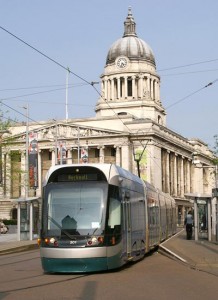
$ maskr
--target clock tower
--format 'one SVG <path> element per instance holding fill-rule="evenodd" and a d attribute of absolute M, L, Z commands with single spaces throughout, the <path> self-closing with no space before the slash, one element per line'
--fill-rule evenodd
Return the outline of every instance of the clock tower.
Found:
<path fill-rule="evenodd" d="M 136 31 L 136 25 L 130 8 L 129 8 L 127 17 L 124 23 L 124 36 L 113 43 L 108 52 L 104 72 L 101 76 L 101 96 L 96 105 L 96 117 L 103 117 L 128 114 L 137 119 L 150 119 L 164 126 L 166 122 L 166 113 L 160 100 L 160 78 L 156 71 L 156 66 L 153 52 L 149 45 L 137 36 Z"/>

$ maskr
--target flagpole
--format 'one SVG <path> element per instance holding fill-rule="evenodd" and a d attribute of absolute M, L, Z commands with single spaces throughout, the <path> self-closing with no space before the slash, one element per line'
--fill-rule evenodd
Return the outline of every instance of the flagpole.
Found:
<path fill-rule="evenodd" d="M 70 70 L 71 69 L 67 68 L 66 83 L 66 99 L 65 106 L 66 120 L 68 120 L 68 86 L 69 76 Z"/>

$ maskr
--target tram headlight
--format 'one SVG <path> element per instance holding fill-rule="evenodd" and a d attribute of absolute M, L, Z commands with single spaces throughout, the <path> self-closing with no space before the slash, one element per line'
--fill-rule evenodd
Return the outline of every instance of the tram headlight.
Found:
<path fill-rule="evenodd" d="M 94 237 L 90 237 L 87 241 L 87 246 L 97 246 L 103 244 L 104 239 L 103 236 L 92 236 Z"/>
<path fill-rule="evenodd" d="M 49 246 L 53 246 L 57 247 L 58 245 L 58 244 L 57 240 L 53 237 L 49 238 L 45 238 L 44 240 L 44 243 Z"/>

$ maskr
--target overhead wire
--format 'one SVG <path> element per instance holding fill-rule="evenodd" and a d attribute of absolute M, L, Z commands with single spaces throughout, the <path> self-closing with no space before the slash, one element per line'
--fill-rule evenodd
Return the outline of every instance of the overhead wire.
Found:
<path fill-rule="evenodd" d="M 28 43 L 26 42 L 22 39 L 17 36 L 6 29 L 4 27 L 0 26 L 0 30 L 1 29 L 18 40 L 35 51 L 39 53 L 39 54 L 43 56 L 57 65 L 63 69 L 67 71 L 75 76 L 88 84 L 92 85 L 91 84 L 91 83 L 82 77 L 73 72 L 68 68 L 70 67 L 66 67 L 60 63 L 50 57 Z"/>
<path fill-rule="evenodd" d="M 177 101 L 166 107 L 166 109 L 168 109 L 187 99 L 188 98 L 189 98 L 195 94 L 212 85 L 216 82 L 218 81 L 218 79 L 216 79 L 213 81 L 208 83 L 208 84 L 197 90 L 182 98 Z"/>
<path fill-rule="evenodd" d="M 27 97 L 35 95 L 39 95 L 40 94 L 53 92 L 57 91 L 64 90 L 67 88 L 66 87 L 62 88 L 55 89 L 44 91 L 38 92 L 27 94 L 20 95 L 11 97 L 3 98 L 2 97 L 1 101 L 10 100 L 23 97 Z M 74 87 L 69 87 L 72 88 Z"/>
<path fill-rule="evenodd" d="M 34 47 L 17 36 L 6 29 L 4 27 L 0 26 L 0 29 L 4 30 L 4 31 L 18 40 L 35 51 L 43 56 L 57 65 L 75 76 L 93 87 L 96 92 L 102 97 L 102 96 L 99 92 L 95 87 L 95 84 L 98 83 L 93 81 L 91 82 L 90 82 L 73 72 L 67 67 L 64 66 L 60 63 L 50 57 Z M 130 131 L 130 130 L 126 124 L 125 125 L 116 113 L 118 119 L 120 119 L 124 126 Z M 111 109 L 114 111 L 110 106 L 106 100 L 105 101 L 110 108 Z"/>
<path fill-rule="evenodd" d="M 84 81 L 88 84 L 92 86 L 100 96 L 101 97 L 102 97 L 98 90 L 97 90 L 92 82 L 89 82 L 75 73 L 70 70 L 70 69 L 65 67 L 61 64 L 37 49 L 24 41 L 4 28 L 0 26 L 0 28 L 23 43 L 48 59 L 67 71 L 77 77 Z M 168 106 L 168 107 L 165 108 L 168 109 L 174 106 L 190 97 L 215 83 L 218 79 L 217 79 L 212 82 L 209 83 L 205 86 L 197 90 L 183 98 Z M 169 68 L 158 70 L 158 72 L 160 72 L 177 69 L 180 68 L 188 67 L 200 64 L 212 62 L 217 61 L 218 59 L 212 59 L 214 60 L 210 60 L 196 63 L 192 63 L 187 65 L 183 65 Z M 188 72 L 176 74 L 171 74 L 163 75 L 161 76 L 183 75 L 183 74 L 204 72 L 206 71 L 197 71 L 193 72 Z M 127 128 L 130 129 L 123 122 L 116 113 L 106 100 L 105 98 L 104 100 L 110 108 Z M 35 93 L 27 95 L 24 95 L 24 97 L 31 95 L 41 94 L 40 93 L 39 91 L 39 93 Z M 5 105 L 11 109 L 15 111 L 17 111 L 16 110 L 5 104 L 3 105 Z M 214 70 L 206 70 L 207 72 L 210 71 L 216 71 Z M 16 97 L 12 97 L 15 98 L 20 97 L 22 96 L 18 96 Z M 23 115 L 25 115 L 19 112 L 17 112 Z M 32 120 L 35 122 L 37 121 Z M 149 132 L 151 129 L 150 127 Z M 143 152 L 141 155 L 142 156 Z"/>
<path fill-rule="evenodd" d="M 53 87 L 62 87 L 66 88 L 66 84 L 61 84 L 57 85 L 52 85 L 40 86 L 24 87 L 16 88 L 12 88 L 0 89 L 0 92 L 9 91 L 23 90 L 34 89 L 48 88 Z M 84 83 L 78 83 L 76 84 L 70 84 L 69 83 L 68 88 L 87 85 Z"/>
<path fill-rule="evenodd" d="M 24 44 L 40 54 L 60 67 L 90 85 L 94 88 L 94 89 L 106 103 L 109 107 L 115 114 L 117 117 L 130 132 L 132 131 L 128 128 L 128 127 L 117 114 L 110 105 L 107 100 L 103 98 L 99 91 L 96 89 L 95 84 L 97 82 L 90 82 L 70 70 L 69 67 L 66 67 L 41 51 L 34 47 L 6 29 L 1 26 L 0 27 L 0 28 Z M 200 64 L 217 61 L 218 59 L 212 59 L 214 60 L 209 60 L 200 62 L 177 66 L 165 69 L 161 69 L 157 71 L 159 72 L 166 71 L 166 70 L 170 70 L 187 67 Z M 205 86 L 192 93 L 170 105 L 165 109 L 167 109 L 181 102 L 195 94 L 199 92 L 205 88 L 211 85 L 217 81 L 217 79 Z M 22 115 L 24 115 L 16 110 L 8 106 L 12 110 L 16 111 Z M 2 102 L 2 104 L 7 105 Z M 35 121 L 34 121 L 34 122 L 38 123 Z"/>
<path fill-rule="evenodd" d="M 19 111 L 4 103 L 0 101 L 0 105 L 1 104 L 16 112 L 21 115 L 27 118 L 35 123 L 39 125 L 42 125 L 40 123 L 33 119 L 28 116 L 27 116 L 23 113 Z"/>
<path fill-rule="evenodd" d="M 208 63 L 216 61 L 218 61 L 218 58 L 214 58 L 216 59 L 207 60 L 199 62 L 187 64 L 185 65 L 176 66 L 168 68 L 156 70 L 159 72 L 171 70 L 175 69 L 188 67 L 196 65 Z"/>
<path fill-rule="evenodd" d="M 201 73 L 210 72 L 218 71 L 218 69 L 207 69 L 209 70 L 204 70 L 194 71 L 179 73 L 163 74 L 162 73 L 161 77 L 176 76 L 182 75 L 193 74 Z"/>

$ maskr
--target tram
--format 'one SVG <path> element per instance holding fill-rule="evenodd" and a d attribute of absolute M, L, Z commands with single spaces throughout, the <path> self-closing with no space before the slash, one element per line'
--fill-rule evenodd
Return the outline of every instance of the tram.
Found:
<path fill-rule="evenodd" d="M 78 164 L 74 165 L 64 165 L 54 166 L 49 169 L 43 186 L 42 219 L 41 229 L 39 242 L 41 261 L 44 271 L 50 273 L 61 273 L 94 272 L 119 268 L 128 262 L 142 259 L 152 248 L 156 247 L 159 243 L 175 233 L 176 229 L 175 202 L 173 198 L 157 189 L 137 176 L 113 164 Z"/>

